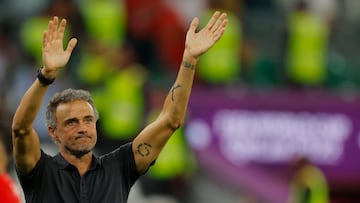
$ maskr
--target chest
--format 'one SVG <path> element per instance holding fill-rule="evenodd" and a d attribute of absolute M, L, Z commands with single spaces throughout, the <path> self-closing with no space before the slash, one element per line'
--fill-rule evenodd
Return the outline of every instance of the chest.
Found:
<path fill-rule="evenodd" d="M 125 179 L 121 173 L 116 174 L 105 171 L 107 170 L 100 169 L 88 171 L 85 175 L 81 176 L 76 170 L 63 169 L 55 171 L 51 173 L 47 173 L 43 175 L 42 185 L 39 185 L 41 191 L 43 191 L 43 202 L 64 202 L 69 203 L 74 202 L 87 203 L 126 202 L 130 187 L 126 186 Z"/>

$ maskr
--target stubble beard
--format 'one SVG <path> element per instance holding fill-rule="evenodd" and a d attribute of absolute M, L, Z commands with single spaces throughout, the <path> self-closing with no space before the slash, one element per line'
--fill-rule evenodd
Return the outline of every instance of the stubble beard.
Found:
<path fill-rule="evenodd" d="M 80 158 L 88 154 L 92 151 L 95 146 L 96 142 L 96 140 L 95 139 L 95 143 L 88 143 L 86 144 L 84 143 L 76 146 L 74 143 L 74 146 L 70 144 L 71 145 L 66 144 L 64 145 L 64 149 L 71 155 L 77 157 L 75 158 Z M 90 138 L 90 136 L 82 135 L 80 135 L 75 138 L 76 139 L 78 139 L 85 136 Z"/>
<path fill-rule="evenodd" d="M 91 149 L 73 149 L 67 146 L 65 146 L 65 148 L 69 153 L 77 158 L 80 158 L 85 155 L 91 152 L 93 150 Z"/>

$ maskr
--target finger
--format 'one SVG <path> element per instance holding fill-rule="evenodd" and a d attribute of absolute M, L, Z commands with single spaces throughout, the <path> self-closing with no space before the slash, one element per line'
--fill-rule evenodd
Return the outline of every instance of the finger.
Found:
<path fill-rule="evenodd" d="M 224 33 L 225 31 L 225 29 L 221 29 L 221 30 L 215 33 L 213 37 L 213 39 L 215 42 L 219 40 Z"/>
<path fill-rule="evenodd" d="M 44 48 L 48 42 L 48 31 L 44 31 L 43 36 L 43 43 L 42 44 Z"/>
<path fill-rule="evenodd" d="M 214 32 L 222 25 L 224 21 L 227 17 L 227 14 L 226 13 L 222 13 L 220 17 L 217 19 L 215 24 L 211 29 L 212 32 Z"/>
<path fill-rule="evenodd" d="M 226 26 L 228 22 L 228 20 L 226 19 L 221 23 L 221 27 L 220 25 L 219 29 L 217 29 L 213 36 L 213 38 L 215 41 L 219 40 L 224 33 L 225 31 Z"/>
<path fill-rule="evenodd" d="M 57 33 L 58 21 L 59 21 L 57 16 L 54 16 L 52 23 L 51 30 L 51 40 L 57 39 L 56 38 Z"/>
<path fill-rule="evenodd" d="M 211 30 L 220 14 L 220 13 L 219 11 L 215 11 L 213 15 L 206 26 L 204 27 L 207 28 L 209 30 Z"/>
<path fill-rule="evenodd" d="M 71 54 L 77 43 L 77 39 L 76 38 L 72 38 L 69 42 L 67 47 L 65 51 L 69 54 Z"/>
<path fill-rule="evenodd" d="M 53 20 L 49 20 L 48 27 L 46 31 L 47 35 L 47 42 L 51 41 L 51 36 L 52 36 L 51 32 L 52 28 Z"/>
<path fill-rule="evenodd" d="M 65 29 L 67 23 L 66 19 L 62 19 L 61 23 L 60 24 L 59 30 L 57 35 L 57 39 L 58 39 L 62 40 L 64 35 Z"/>
<path fill-rule="evenodd" d="M 199 20 L 196 16 L 192 21 L 190 25 L 189 32 L 194 33 L 195 33 L 196 30 L 199 24 Z"/>

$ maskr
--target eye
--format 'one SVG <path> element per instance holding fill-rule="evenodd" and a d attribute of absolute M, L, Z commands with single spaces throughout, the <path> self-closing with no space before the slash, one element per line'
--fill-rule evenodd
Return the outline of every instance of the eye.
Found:
<path fill-rule="evenodd" d="M 92 117 L 87 117 L 83 120 L 87 123 L 90 124 L 94 122 L 94 118 Z"/>
<path fill-rule="evenodd" d="M 71 127 L 75 126 L 77 123 L 77 121 L 73 119 L 71 119 L 66 122 L 66 126 Z"/>

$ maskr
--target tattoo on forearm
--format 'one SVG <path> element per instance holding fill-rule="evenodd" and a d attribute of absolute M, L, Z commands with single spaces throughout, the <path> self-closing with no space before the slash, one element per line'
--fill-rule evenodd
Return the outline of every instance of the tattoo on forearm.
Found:
<path fill-rule="evenodd" d="M 150 154 L 152 146 L 150 144 L 146 143 L 142 143 L 138 145 L 137 148 L 138 153 L 143 157 L 151 155 Z"/>
<path fill-rule="evenodd" d="M 181 85 L 176 85 L 175 87 L 174 85 L 170 91 L 171 93 L 171 100 L 174 101 L 174 95 L 175 89 L 182 87 Z"/>
<path fill-rule="evenodd" d="M 192 64 L 191 63 L 186 61 L 182 61 L 182 65 L 186 68 L 193 70 L 197 69 L 196 68 L 196 65 Z"/>

